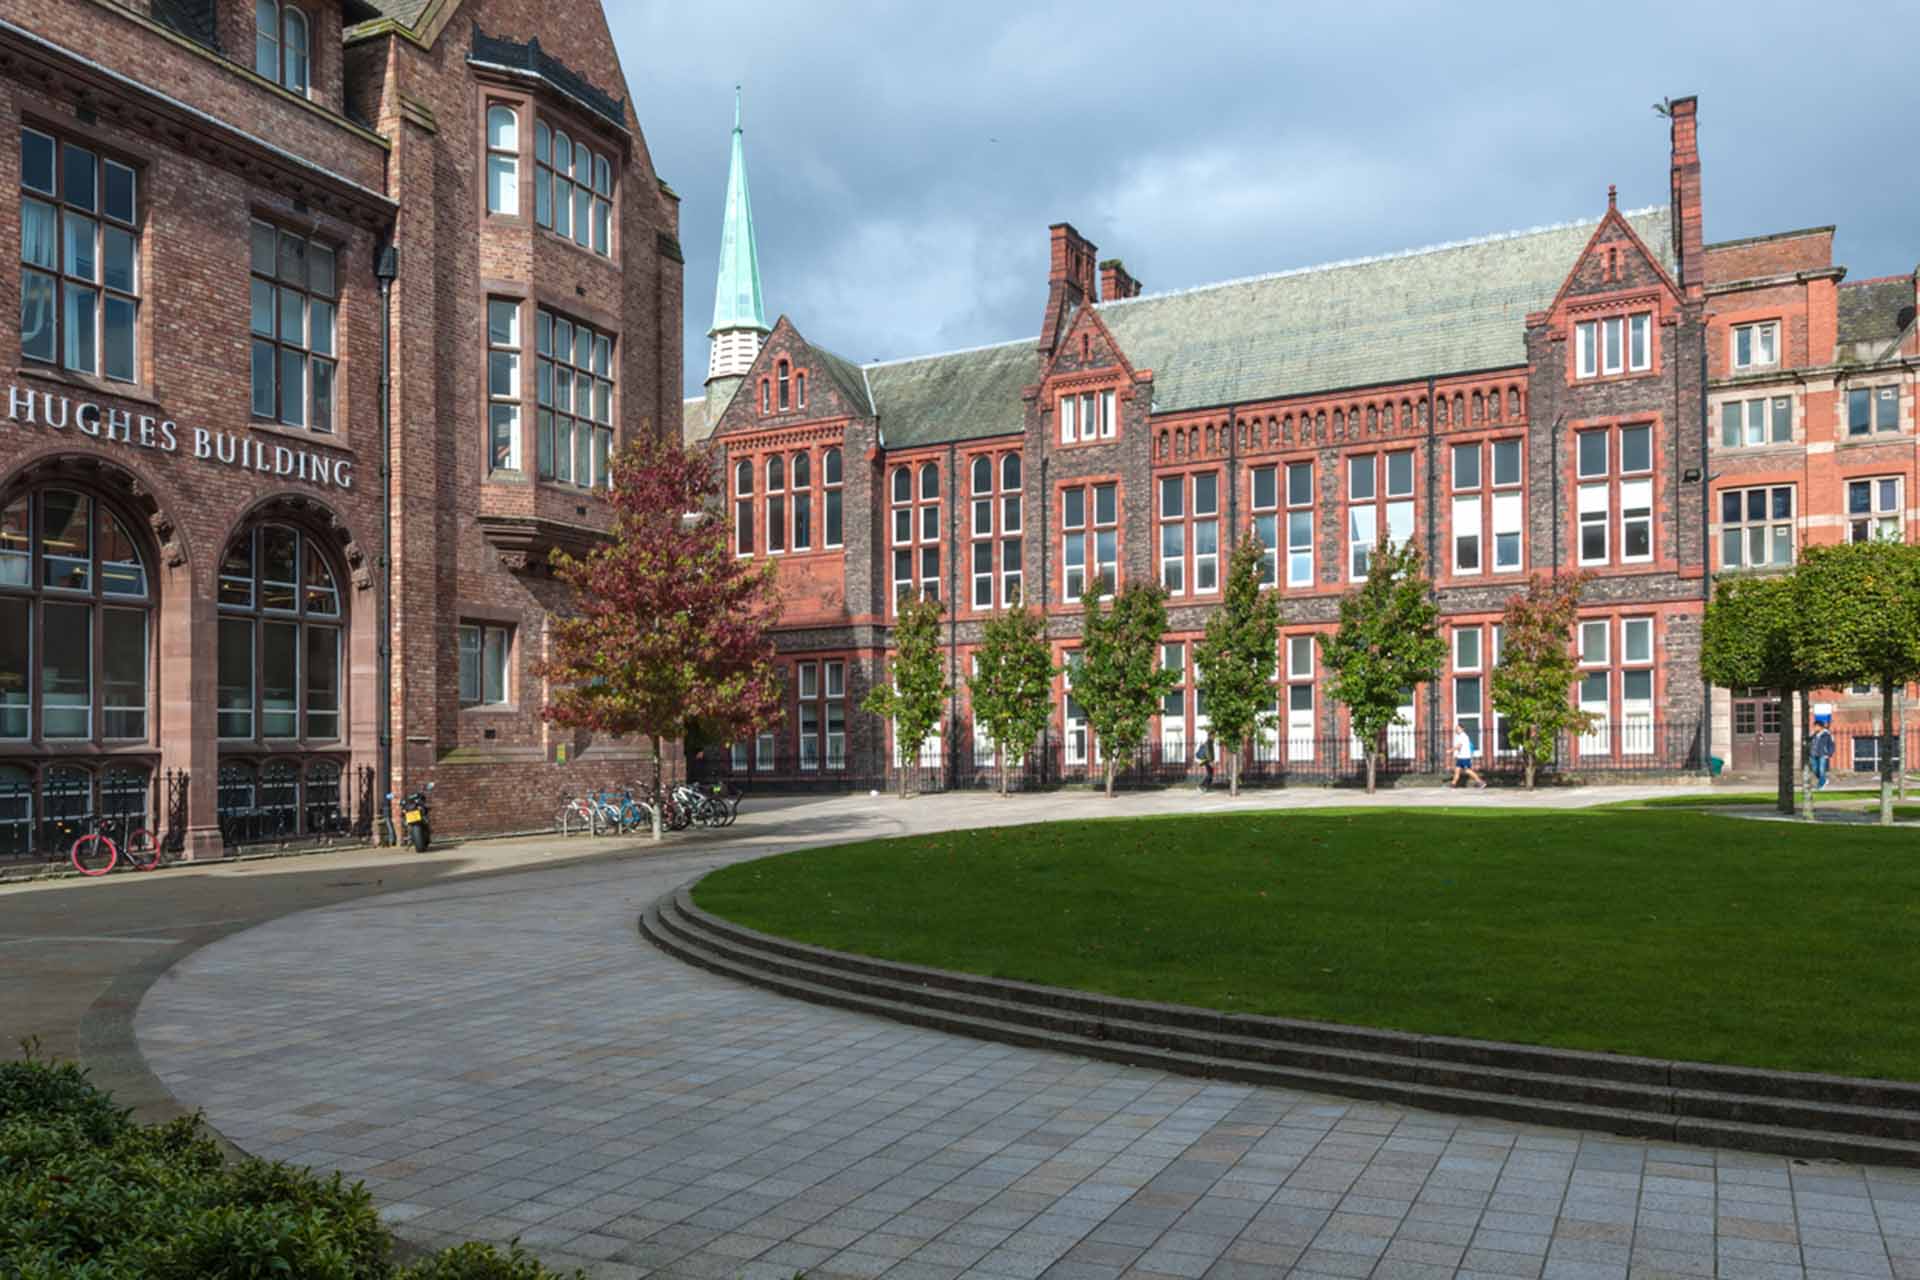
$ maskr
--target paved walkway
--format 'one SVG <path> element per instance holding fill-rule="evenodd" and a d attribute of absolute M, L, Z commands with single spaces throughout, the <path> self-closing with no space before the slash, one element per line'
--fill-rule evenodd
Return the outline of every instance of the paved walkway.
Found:
<path fill-rule="evenodd" d="M 246 1150 L 362 1176 L 403 1234 L 424 1243 L 517 1237 L 556 1263 L 586 1265 L 599 1277 L 888 1277 L 893 1280 L 1252 1276 L 1841 1277 L 1920 1280 L 1920 1175 L 1659 1145 L 1440 1116 L 1281 1090 L 1222 1085 L 958 1037 L 794 1002 L 681 965 L 638 939 L 634 918 L 649 900 L 708 866 L 787 845 L 878 830 L 967 825 L 1108 809 L 1091 798 L 1045 796 L 1003 802 L 970 796 L 900 804 L 836 800 L 795 819 L 815 829 L 686 846 L 675 854 L 438 885 L 287 917 L 203 948 L 154 983 L 136 1019 L 141 1048 L 166 1085 Z M 1195 798 L 1162 794 L 1119 801 L 1122 812 L 1191 806 Z"/>

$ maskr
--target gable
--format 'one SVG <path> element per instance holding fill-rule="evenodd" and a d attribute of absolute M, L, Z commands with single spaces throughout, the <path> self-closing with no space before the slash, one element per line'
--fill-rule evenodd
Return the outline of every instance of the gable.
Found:
<path fill-rule="evenodd" d="M 1076 310 L 1042 370 L 1043 378 L 1068 377 L 1120 369 L 1131 379 L 1133 370 L 1120 346 L 1094 306 L 1084 305 Z"/>
<path fill-rule="evenodd" d="M 1609 209 L 1574 263 L 1555 300 L 1555 308 L 1584 297 L 1657 289 L 1677 298 L 1677 283 L 1617 211 Z"/>
<path fill-rule="evenodd" d="M 809 343 L 784 315 L 775 324 L 723 414 L 714 434 L 766 429 L 826 419 L 872 417 L 862 370 L 841 357 Z M 783 366 L 787 381 L 786 409 L 782 409 L 779 390 Z"/>

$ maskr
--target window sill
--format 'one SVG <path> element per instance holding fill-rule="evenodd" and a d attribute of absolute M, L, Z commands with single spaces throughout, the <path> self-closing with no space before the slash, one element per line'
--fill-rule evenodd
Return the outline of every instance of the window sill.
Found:
<path fill-rule="evenodd" d="M 337 431 L 321 432 L 259 419 L 250 419 L 248 425 L 250 431 L 306 445 L 319 444 L 351 455 L 355 451 L 344 442 L 343 433 Z"/>
<path fill-rule="evenodd" d="M 1574 375 L 1570 380 L 1570 386 L 1577 387 L 1612 384 L 1640 378 L 1650 378 L 1658 376 L 1659 370 L 1655 368 L 1648 368 L 1609 373 L 1600 373 L 1588 375 Z"/>
<path fill-rule="evenodd" d="M 614 254 L 604 254 L 578 242 L 570 236 L 563 236 L 556 231 L 531 219 L 526 219 L 525 224 L 531 226 L 538 235 L 544 239 L 566 247 L 595 261 L 617 269 L 620 265 L 618 256 Z"/>
<path fill-rule="evenodd" d="M 503 703 L 501 704 L 462 704 L 459 709 L 462 715 L 472 714 L 483 715 L 518 715 L 521 709 L 517 703 Z"/>
<path fill-rule="evenodd" d="M 1835 444 L 1839 447 L 1898 443 L 1912 439 L 1911 434 L 1903 430 L 1887 430 L 1855 435 L 1850 434 L 1836 438 Z"/>
<path fill-rule="evenodd" d="M 124 383 L 91 375 L 80 374 L 51 366 L 22 362 L 16 370 L 18 376 L 35 380 L 49 382 L 101 395 L 148 405 L 158 408 L 162 402 L 145 385 L 136 383 Z"/>

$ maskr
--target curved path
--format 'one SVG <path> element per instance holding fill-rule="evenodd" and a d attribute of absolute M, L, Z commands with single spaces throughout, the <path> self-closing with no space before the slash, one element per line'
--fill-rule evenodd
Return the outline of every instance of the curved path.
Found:
<path fill-rule="evenodd" d="M 640 940 L 634 920 L 649 901 L 714 864 L 823 838 L 1114 809 L 1060 796 L 1007 801 L 952 797 L 901 806 L 847 800 L 808 810 L 823 829 L 684 845 L 661 855 L 435 886 L 287 917 L 205 947 L 155 982 L 136 1018 L 141 1049 L 165 1085 L 247 1151 L 363 1177 L 404 1236 L 422 1243 L 517 1237 L 553 1262 L 588 1266 L 596 1276 L 949 1278 L 1236 1276 L 1859 1277 L 1920 1280 L 1920 1176 L 1465 1120 L 1285 1091 L 1219 1084 L 963 1038 L 794 1002 L 681 965 Z M 1120 801 L 1121 812 L 1190 806 L 1191 796 Z"/>

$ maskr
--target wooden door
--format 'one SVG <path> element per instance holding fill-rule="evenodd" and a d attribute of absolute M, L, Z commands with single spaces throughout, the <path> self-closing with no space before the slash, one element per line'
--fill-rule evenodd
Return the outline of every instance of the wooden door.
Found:
<path fill-rule="evenodd" d="M 1769 690 L 1735 690 L 1732 703 L 1732 767 L 1735 771 L 1752 772 L 1777 769 L 1779 759 L 1782 712 L 1782 701 Z"/>

